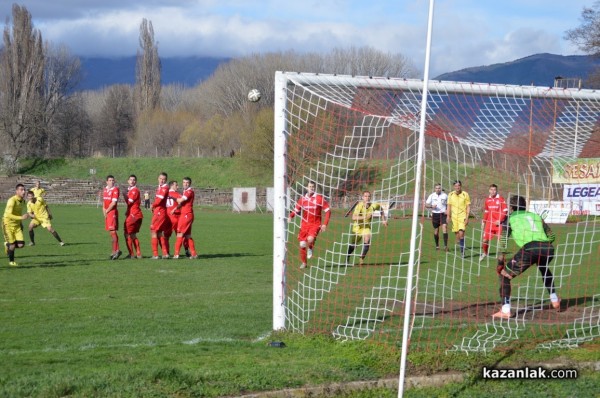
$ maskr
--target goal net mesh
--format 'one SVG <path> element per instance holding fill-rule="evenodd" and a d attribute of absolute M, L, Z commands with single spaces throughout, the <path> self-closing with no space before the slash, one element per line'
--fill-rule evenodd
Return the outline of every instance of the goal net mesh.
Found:
<path fill-rule="evenodd" d="M 307 268 L 300 269 L 298 236 L 301 218 L 296 216 L 284 229 L 285 251 L 282 304 L 285 309 L 285 328 L 299 333 L 331 335 L 340 340 L 373 339 L 396 344 L 402 339 L 405 308 L 411 308 L 410 350 L 488 351 L 517 338 L 542 347 L 574 346 L 600 336 L 600 268 L 597 263 L 600 252 L 600 197 L 563 201 L 564 183 L 555 182 L 557 175 L 600 183 L 600 94 L 591 91 L 446 82 L 430 82 L 429 87 L 420 192 L 415 192 L 420 114 L 423 82 L 415 80 L 285 73 L 285 83 L 276 94 L 283 96 L 285 152 L 286 214 L 292 211 L 311 180 L 329 203 L 333 212 L 327 229 L 319 234 Z M 525 196 L 531 211 L 541 212 L 546 219 L 557 236 L 555 257 L 550 265 L 558 295 L 562 298 L 560 311 L 552 309 L 547 290 L 535 265 L 512 281 L 512 319 L 491 318 L 500 309 L 499 282 L 496 272 L 496 256 L 502 250 L 500 241 L 490 241 L 489 256 L 480 260 L 482 241 L 482 209 L 491 183 L 508 202 L 512 195 Z M 436 247 L 431 218 L 423 203 L 438 182 L 448 194 L 457 179 L 471 198 L 471 217 L 465 233 L 465 253 L 463 257 L 449 220 L 448 251 L 444 251 L 444 238 L 440 227 L 438 251 Z M 369 250 L 362 260 L 364 240 L 356 243 L 352 230 L 352 208 L 366 190 L 371 191 L 373 203 L 379 203 L 388 221 L 386 227 L 378 212 L 374 212 Z M 414 265 L 412 303 L 405 305 L 413 212 L 418 212 Z M 506 249 L 508 259 L 517 249 L 511 238 Z M 569 165 L 586 160 L 575 172 Z M 354 252 L 348 256 L 348 246 L 357 243 Z M 419 206 L 413 209 L 415 195 L 419 195 Z"/>

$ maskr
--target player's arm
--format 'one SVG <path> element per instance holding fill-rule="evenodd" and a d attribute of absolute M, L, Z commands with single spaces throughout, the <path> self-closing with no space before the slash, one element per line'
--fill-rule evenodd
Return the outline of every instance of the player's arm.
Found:
<path fill-rule="evenodd" d="M 329 207 L 328 206 L 325 210 L 324 208 L 325 216 L 324 220 L 320 228 L 322 232 L 325 232 L 327 228 L 328 224 L 330 220 L 331 214 Z"/>
<path fill-rule="evenodd" d="M 362 215 L 362 210 L 364 206 L 363 205 L 362 206 L 363 202 L 359 202 L 359 203 L 355 208 L 353 212 L 352 219 L 354 221 L 363 221 L 366 217 Z"/>
<path fill-rule="evenodd" d="M 51 220 L 53 219 L 53 216 L 48 205 L 46 203 L 45 208 L 48 215 L 48 219 Z"/>
<path fill-rule="evenodd" d="M 300 203 L 297 203 L 294 209 L 294 210 L 291 211 L 289 215 L 289 222 L 291 222 L 291 221 L 296 215 L 300 215 L 301 213 L 301 208 Z"/>
<path fill-rule="evenodd" d="M 383 209 L 380 204 L 379 206 L 381 222 L 386 226 L 387 226 L 387 217 L 386 217 L 384 209 Z"/>
<path fill-rule="evenodd" d="M 467 225 L 469 221 L 470 213 L 471 206 L 469 202 L 466 206 L 465 211 L 465 225 Z"/>
<path fill-rule="evenodd" d="M 542 220 L 543 227 L 544 231 L 549 239 L 550 243 L 552 243 L 555 241 L 556 237 L 555 233 L 552 230 L 548 224 L 547 224 Z"/>

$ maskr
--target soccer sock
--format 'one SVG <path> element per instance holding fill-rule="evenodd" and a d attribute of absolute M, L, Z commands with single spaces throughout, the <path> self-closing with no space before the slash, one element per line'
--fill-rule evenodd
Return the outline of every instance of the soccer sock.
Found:
<path fill-rule="evenodd" d="M 465 253 L 464 252 L 465 247 L 464 238 L 461 238 L 459 243 L 461 252 Z"/>
<path fill-rule="evenodd" d="M 351 243 L 348 247 L 348 249 L 347 254 L 350 255 L 354 252 L 356 246 L 352 244 Z"/>
<path fill-rule="evenodd" d="M 184 239 L 184 246 L 186 241 L 187 241 L 188 247 L 190 251 L 192 256 L 196 256 L 197 254 L 195 246 L 195 242 L 194 242 L 193 238 L 189 237 Z"/>
<path fill-rule="evenodd" d="M 62 242 L 62 241 L 59 235 L 56 231 L 54 231 L 50 233 L 55 237 L 55 238 L 57 241 Z"/>
<path fill-rule="evenodd" d="M 130 256 L 133 256 L 134 254 L 133 245 L 133 241 L 131 237 L 129 236 L 127 236 L 126 239 L 126 245 Z"/>
<path fill-rule="evenodd" d="M 364 259 L 366 256 L 368 252 L 370 247 L 370 243 L 364 243 L 363 246 L 361 256 Z"/>
<path fill-rule="evenodd" d="M 184 238 L 178 236 L 176 239 L 175 247 L 174 251 L 174 255 L 179 255 L 180 250 L 182 243 L 182 242 Z"/>
<path fill-rule="evenodd" d="M 434 234 L 434 239 L 436 247 L 439 247 L 439 236 L 438 234 Z"/>
<path fill-rule="evenodd" d="M 141 256 L 141 251 L 139 239 L 136 237 L 132 239 L 133 245 L 133 247 L 136 252 L 138 256 Z"/>
<path fill-rule="evenodd" d="M 311 251 L 314 247 L 315 242 L 314 240 L 311 242 L 307 242 L 308 244 L 308 249 L 311 249 Z"/>
<path fill-rule="evenodd" d="M 168 255 L 169 253 L 169 243 L 166 237 L 162 236 L 160 239 L 162 247 L 162 251 L 163 255 Z"/>
<path fill-rule="evenodd" d="M 34 235 L 35 235 L 33 230 L 29 230 L 29 236 L 31 243 L 35 243 L 34 240 Z"/>
<path fill-rule="evenodd" d="M 14 262 L 15 258 L 15 252 L 14 248 L 13 250 L 8 249 L 8 257 L 10 262 Z"/>
<path fill-rule="evenodd" d="M 299 255 L 300 255 L 300 259 L 302 264 L 306 264 L 307 260 L 307 249 L 305 248 L 300 248 Z"/>
<path fill-rule="evenodd" d="M 448 245 L 448 233 L 443 233 L 444 246 L 447 247 Z"/>
<path fill-rule="evenodd" d="M 152 237 L 151 240 L 151 244 L 152 252 L 154 257 L 158 256 L 158 247 L 159 239 L 156 237 Z"/>
<path fill-rule="evenodd" d="M 110 231 L 111 236 L 112 240 L 112 245 L 113 253 L 119 251 L 119 240 L 118 236 L 117 231 Z"/>
<path fill-rule="evenodd" d="M 482 247 L 483 253 L 487 255 L 489 251 L 489 244 L 487 243 L 483 243 Z"/>

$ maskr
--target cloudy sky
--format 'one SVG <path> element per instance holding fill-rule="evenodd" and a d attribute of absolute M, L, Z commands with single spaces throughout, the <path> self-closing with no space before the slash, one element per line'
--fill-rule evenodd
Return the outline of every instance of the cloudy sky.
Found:
<path fill-rule="evenodd" d="M 429 0 L 113 0 L 14 0 L 31 12 L 36 29 L 40 30 L 45 40 L 65 45 L 77 56 L 134 56 L 138 47 L 139 27 L 143 17 L 152 22 L 160 55 L 164 57 L 196 55 L 233 57 L 274 51 L 325 52 L 335 47 L 370 46 L 383 51 L 406 55 L 422 72 L 424 62 Z M 579 26 L 582 7 L 591 7 L 595 0 L 435 0 L 430 77 L 468 67 L 506 62 L 541 52 L 565 55 L 581 54 L 572 44 L 563 39 L 564 31 Z M 11 0 L 1 0 L 0 5 L 1 28 L 11 15 Z"/>

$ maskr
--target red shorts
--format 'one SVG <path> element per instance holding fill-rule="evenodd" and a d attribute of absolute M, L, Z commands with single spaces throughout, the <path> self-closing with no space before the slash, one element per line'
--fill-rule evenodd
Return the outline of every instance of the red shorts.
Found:
<path fill-rule="evenodd" d="M 142 224 L 142 218 L 130 215 L 130 216 L 126 217 L 126 219 L 124 223 L 124 233 L 127 234 L 135 234 L 139 232 Z"/>
<path fill-rule="evenodd" d="M 177 233 L 181 233 L 184 235 L 191 235 L 192 228 L 192 224 L 194 220 L 194 215 L 193 213 L 189 213 L 184 215 L 182 214 L 179 218 L 179 219 L 177 227 Z"/>
<path fill-rule="evenodd" d="M 166 232 L 172 230 L 171 222 L 164 209 L 155 209 L 152 218 L 150 228 L 151 232 Z"/>
<path fill-rule="evenodd" d="M 171 226 L 173 226 L 169 230 L 164 232 L 164 236 L 168 238 L 169 237 L 175 232 L 176 233 L 179 217 L 180 216 L 179 214 L 175 215 L 171 215 L 169 214 L 168 216 L 170 220 Z"/>
<path fill-rule="evenodd" d="M 312 236 L 316 238 L 320 231 L 321 224 L 319 223 L 315 223 L 313 224 L 303 224 L 301 227 L 298 237 L 298 241 L 306 241 L 308 237 L 308 236 Z"/>
<path fill-rule="evenodd" d="M 110 231 L 117 231 L 118 229 L 118 212 L 114 211 L 111 211 L 106 215 L 105 220 L 105 230 Z"/>
<path fill-rule="evenodd" d="M 492 238 L 496 236 L 500 236 L 502 231 L 502 227 L 497 225 L 490 225 L 486 224 L 485 228 L 484 226 L 483 240 L 489 241 L 493 239 Z"/>

